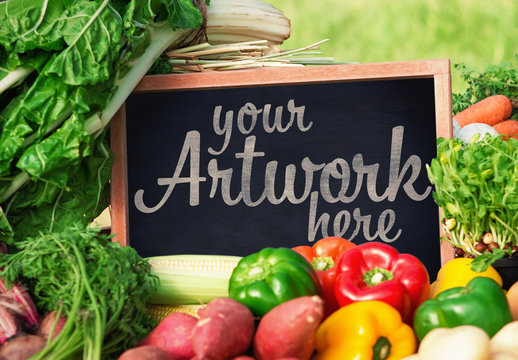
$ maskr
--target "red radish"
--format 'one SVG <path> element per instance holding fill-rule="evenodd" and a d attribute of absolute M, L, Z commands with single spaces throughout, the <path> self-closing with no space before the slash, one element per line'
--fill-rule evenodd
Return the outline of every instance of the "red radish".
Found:
<path fill-rule="evenodd" d="M 492 126 L 510 117 L 513 107 L 509 98 L 503 95 L 492 95 L 481 100 L 458 113 L 454 117 L 461 127 L 471 123 L 484 123 Z"/>
<path fill-rule="evenodd" d="M 493 127 L 498 133 L 502 135 L 511 136 L 518 139 L 518 120 L 508 119 L 493 125 Z"/>
<path fill-rule="evenodd" d="M 46 339 L 50 337 L 53 339 L 58 335 L 64 326 L 66 322 L 66 317 L 61 316 L 57 319 L 57 311 L 51 311 L 42 320 L 38 330 L 38 333 Z"/>
<path fill-rule="evenodd" d="M 45 339 L 38 335 L 26 335 L 22 336 L 16 337 L 15 338 L 5 343 L 0 349 L 0 360 L 19 360 L 28 359 L 43 349 L 46 343 Z"/>
<path fill-rule="evenodd" d="M 276 306 L 262 317 L 257 328 L 254 340 L 254 352 L 258 360 L 273 360 L 281 358 L 296 358 L 302 360 L 309 360 L 314 351 L 315 333 L 320 323 L 322 322 L 324 313 L 324 303 L 321 297 L 316 296 L 306 296 L 295 298 Z"/>
<path fill-rule="evenodd" d="M 241 303 L 231 298 L 215 298 L 209 302 L 206 306 L 198 310 L 199 319 L 193 331 L 192 343 L 194 351 L 198 360 L 224 360 L 244 354 L 251 344 L 255 327 L 255 322 L 254 317 L 250 309 Z"/>
<path fill-rule="evenodd" d="M 12 298 L 18 303 L 22 313 L 20 314 L 26 326 L 30 328 L 35 327 L 39 324 L 40 318 L 38 314 L 37 310 L 32 300 L 25 289 L 21 286 L 16 284 L 9 289 L 5 286 L 3 279 L 0 279 L 0 293 Z"/>
<path fill-rule="evenodd" d="M 19 329 L 18 322 L 15 316 L 10 312 L 4 306 L 0 306 L 0 344 L 2 344 L 12 337 L 17 333 Z"/>
<path fill-rule="evenodd" d="M 179 312 L 175 312 L 170 314 L 165 318 L 141 341 L 139 345 L 151 345 L 165 351 L 174 357 L 175 360 L 191 359 L 195 355 L 192 346 L 192 333 L 193 329 L 197 323 L 198 319 L 195 317 L 186 313 Z"/>
<path fill-rule="evenodd" d="M 117 360 L 177 360 L 174 356 L 163 350 L 153 346 L 149 345 L 145 345 L 130 349 L 124 352 Z"/>

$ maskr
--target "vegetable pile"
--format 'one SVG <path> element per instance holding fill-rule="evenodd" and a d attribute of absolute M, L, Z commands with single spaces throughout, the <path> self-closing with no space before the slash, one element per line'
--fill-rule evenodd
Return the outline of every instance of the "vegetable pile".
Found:
<path fill-rule="evenodd" d="M 421 359 L 475 359 L 471 346 L 486 360 L 517 360 L 516 337 L 518 333 L 518 281 L 506 293 L 502 288 L 502 278 L 491 265 L 483 272 L 477 272 L 471 268 L 473 258 L 455 258 L 441 268 L 434 283 L 430 285 L 428 274 L 423 265 L 409 254 L 400 254 L 391 246 L 384 243 L 372 242 L 355 245 L 344 239 L 333 237 L 319 240 L 313 247 L 277 248 L 266 248 L 242 258 L 228 277 L 228 296 L 221 296 L 216 290 L 214 298 L 199 307 L 197 311 L 179 306 L 175 303 L 183 289 L 179 286 L 171 298 L 171 312 L 158 319 L 159 323 L 140 344 L 121 355 L 120 360 L 146 359 L 159 353 L 162 359 L 207 360 L 284 360 Z M 296 252 L 320 252 L 326 247 L 344 250 L 336 259 L 335 279 L 317 275 L 321 287 L 297 292 L 301 285 L 314 278 L 321 261 L 298 263 L 305 259 Z M 326 303 L 330 296 L 334 296 L 333 304 L 340 304 L 330 312 Z M 463 340 L 454 344 L 448 341 L 449 336 Z M 350 283 L 345 285 L 340 278 L 345 275 Z M 345 291 L 349 291 L 347 302 L 342 302 Z M 205 255 L 199 255 L 199 264 L 203 263 Z M 266 309 L 259 314 L 256 309 Z M 242 296 L 243 287 L 248 291 Z"/>
<path fill-rule="evenodd" d="M 461 94 L 452 94 L 452 103 L 454 136 L 465 142 L 470 142 L 476 134 L 478 138 L 487 133 L 494 135 L 500 134 L 506 137 L 518 137 L 518 70 L 510 63 L 503 63 L 491 66 L 483 72 L 478 72 L 469 68 L 464 64 L 456 64 L 455 68 L 459 71 L 467 86 L 466 90 Z"/>

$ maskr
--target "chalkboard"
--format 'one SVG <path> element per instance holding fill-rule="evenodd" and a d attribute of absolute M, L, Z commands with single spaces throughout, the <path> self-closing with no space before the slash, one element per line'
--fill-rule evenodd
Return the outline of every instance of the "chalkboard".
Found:
<path fill-rule="evenodd" d="M 112 214 L 117 213 L 125 221 L 111 225 L 113 232 L 145 257 L 168 254 L 219 254 L 244 256 L 266 247 L 309 245 L 324 236 L 341 236 L 359 244 L 368 241 L 382 241 L 393 245 L 401 252 L 414 254 L 422 260 L 433 275 L 441 265 L 439 211 L 432 197 L 433 189 L 427 178 L 425 166 L 436 156 L 436 136 L 451 137 L 449 62 L 444 60 L 414 62 L 340 65 L 269 70 L 249 70 L 223 74 L 206 73 L 147 77 L 127 100 L 125 106 L 115 120 L 112 138 L 115 147 L 116 163 L 112 180 Z"/>

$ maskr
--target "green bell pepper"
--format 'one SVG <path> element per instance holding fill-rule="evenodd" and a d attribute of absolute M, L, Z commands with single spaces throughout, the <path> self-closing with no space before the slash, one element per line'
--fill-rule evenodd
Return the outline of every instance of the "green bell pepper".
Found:
<path fill-rule="evenodd" d="M 257 316 L 262 316 L 274 307 L 288 300 L 298 297 L 309 295 L 320 295 L 320 284 L 317 276 L 312 266 L 303 256 L 291 249 L 282 247 L 278 248 L 265 247 L 258 252 L 242 258 L 234 269 L 229 280 L 229 297 L 244 304 Z"/>
<path fill-rule="evenodd" d="M 512 321 L 512 315 L 504 292 L 497 282 L 491 278 L 481 277 L 474 277 L 466 286 L 451 288 L 440 293 L 434 298 L 427 300 L 420 305 L 416 311 L 414 319 L 414 329 L 420 341 L 428 332 L 435 328 L 451 328 L 462 325 L 472 325 L 482 328 L 491 337 L 506 324 Z"/>

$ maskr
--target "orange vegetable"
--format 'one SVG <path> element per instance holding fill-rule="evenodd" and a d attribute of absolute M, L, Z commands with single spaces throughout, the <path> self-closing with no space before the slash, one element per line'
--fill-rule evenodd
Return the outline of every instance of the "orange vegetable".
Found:
<path fill-rule="evenodd" d="M 503 95 L 492 95 L 472 105 L 455 115 L 454 118 L 459 124 L 462 127 L 468 124 L 475 123 L 484 123 L 492 126 L 504 120 L 509 118 L 512 112 L 512 104 L 509 98 Z"/>
<path fill-rule="evenodd" d="M 513 321 L 518 321 L 518 281 L 517 281 L 510 287 L 506 294 L 506 297 L 508 301 L 510 307 L 511 313 L 513 317 Z"/>
<path fill-rule="evenodd" d="M 493 125 L 493 127 L 499 134 L 514 137 L 518 139 L 518 120 L 508 119 Z"/>

